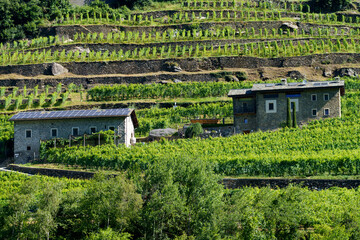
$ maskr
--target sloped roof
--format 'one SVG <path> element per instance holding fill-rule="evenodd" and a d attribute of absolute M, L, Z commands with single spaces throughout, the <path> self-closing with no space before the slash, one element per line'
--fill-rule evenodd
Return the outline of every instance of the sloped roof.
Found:
<path fill-rule="evenodd" d="M 253 94 L 257 92 L 283 92 L 297 90 L 309 89 L 328 88 L 344 88 L 344 81 L 323 81 L 319 82 L 299 82 L 282 84 L 282 83 L 255 84 L 254 85 L 251 89 L 233 89 L 229 91 L 228 96 L 231 97 L 242 97 Z"/>
<path fill-rule="evenodd" d="M 33 111 L 21 112 L 17 114 L 10 118 L 10 121 L 21 121 L 44 120 L 51 120 L 72 119 L 95 118 L 105 118 L 120 117 L 124 117 L 131 116 L 133 122 L 135 127 L 139 125 L 136 117 L 135 110 L 126 108 L 120 108 L 118 109 L 106 109 L 84 110 L 78 110 L 56 111 Z"/>

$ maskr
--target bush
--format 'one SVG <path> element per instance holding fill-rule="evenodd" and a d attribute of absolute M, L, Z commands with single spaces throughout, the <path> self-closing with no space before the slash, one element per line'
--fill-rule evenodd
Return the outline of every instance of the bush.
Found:
<path fill-rule="evenodd" d="M 54 0 L 50 1 L 46 0 L 28 0 L 30 1 L 15 0 L 11 1 L 7 0 L 0 0 L 0 41 L 12 41 L 10 40 L 25 38 L 25 36 L 30 37 L 36 35 L 38 29 L 37 26 L 42 20 L 42 19 L 53 20 L 58 17 L 59 17 L 64 13 L 70 11 L 71 7 L 69 0 Z"/>
<path fill-rule="evenodd" d="M 194 123 L 196 124 L 192 124 L 186 129 L 185 136 L 188 138 L 196 137 L 203 133 L 203 129 L 200 123 Z"/>
<path fill-rule="evenodd" d="M 248 77 L 246 73 L 247 72 L 238 72 L 234 75 L 241 81 L 243 81 L 248 79 Z"/>

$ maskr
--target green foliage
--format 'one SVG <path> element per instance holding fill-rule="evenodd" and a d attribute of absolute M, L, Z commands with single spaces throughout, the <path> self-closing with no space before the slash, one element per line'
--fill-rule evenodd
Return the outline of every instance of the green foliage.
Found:
<path fill-rule="evenodd" d="M 112 228 L 108 228 L 104 230 L 100 230 L 100 232 L 98 233 L 94 233 L 96 232 L 91 233 L 89 237 L 85 238 L 88 240 L 105 240 L 103 239 L 110 240 L 129 240 L 131 239 L 131 235 L 127 233 L 120 233 L 111 229 Z"/>
<path fill-rule="evenodd" d="M 213 171 L 211 166 L 204 161 L 191 159 L 183 155 L 182 157 L 170 158 L 161 158 L 156 160 L 145 173 L 143 192 L 143 196 L 146 200 L 143 212 L 143 224 L 146 236 L 151 236 L 155 239 L 172 239 L 185 233 L 189 235 L 197 236 L 197 239 L 208 239 L 209 236 L 214 236 L 218 230 L 221 211 L 223 205 L 222 198 L 224 190 L 222 186 L 218 184 L 219 178 Z"/>
<path fill-rule="evenodd" d="M 140 97 L 145 98 L 168 98 L 182 97 L 193 98 L 198 97 L 225 96 L 230 89 L 243 88 L 249 87 L 251 84 L 248 82 L 235 82 L 231 83 L 219 82 L 209 82 L 205 83 L 195 82 L 190 83 L 186 83 L 168 84 L 164 85 L 160 84 L 153 84 L 147 85 L 141 84 L 137 84 L 105 86 L 96 86 L 88 91 L 88 94 L 92 101 L 101 101 L 135 99 Z"/>
<path fill-rule="evenodd" d="M 297 126 L 296 111 L 296 104 L 294 101 L 293 105 L 292 116 L 292 127 L 296 128 Z"/>
<path fill-rule="evenodd" d="M 43 18 L 50 20 L 54 20 L 57 16 L 58 17 L 65 12 L 68 12 L 71 8 L 68 0 L 54 0 L 50 1 L 46 0 L 28 0 L 30 1 L 14 0 L 11 1 L 7 0 L 0 0 L 0 42 L 6 41 L 10 41 L 16 39 L 22 39 L 26 37 L 30 37 L 36 35 L 38 30 L 37 26 Z"/>
<path fill-rule="evenodd" d="M 290 98 L 287 98 L 287 120 L 286 124 L 288 128 L 289 126 L 289 129 L 292 125 L 291 112 L 291 105 Z"/>
<path fill-rule="evenodd" d="M 192 124 L 186 129 L 185 134 L 185 136 L 188 138 L 198 137 L 199 135 L 203 133 L 203 129 L 200 123 L 194 123 L 196 124 Z"/>

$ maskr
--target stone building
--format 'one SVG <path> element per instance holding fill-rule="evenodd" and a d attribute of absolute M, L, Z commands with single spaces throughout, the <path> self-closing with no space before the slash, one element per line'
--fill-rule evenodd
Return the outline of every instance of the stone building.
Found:
<path fill-rule="evenodd" d="M 317 119 L 337 117 L 341 117 L 341 101 L 340 96 L 344 95 L 344 81 L 300 82 L 302 83 L 288 83 L 284 78 L 281 83 L 275 84 L 254 84 L 251 89 L 238 89 L 230 90 L 228 96 L 233 98 L 234 125 L 236 133 L 248 133 L 253 131 L 262 130 L 264 131 L 277 129 L 286 123 L 288 111 L 288 107 L 287 99 L 290 98 L 291 106 L 291 113 L 295 105 L 297 123 L 301 124 L 311 120 Z"/>
<path fill-rule="evenodd" d="M 107 109 L 105 110 L 83 110 L 61 111 L 45 111 L 21 112 L 13 116 L 9 121 L 14 121 L 14 153 L 15 163 L 24 163 L 39 157 L 40 147 L 40 141 L 58 138 L 68 139 L 73 136 L 80 136 L 86 134 L 90 134 L 101 131 L 114 130 L 120 137 L 119 143 L 123 143 L 129 147 L 132 136 L 134 138 L 134 129 L 139 126 L 134 109 Z"/>

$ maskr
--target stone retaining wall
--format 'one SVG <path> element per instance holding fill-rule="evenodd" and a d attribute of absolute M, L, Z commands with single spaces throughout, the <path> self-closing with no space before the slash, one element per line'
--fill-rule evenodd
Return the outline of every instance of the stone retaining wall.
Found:
<path fill-rule="evenodd" d="M 109 76 L 93 77 L 75 77 L 53 78 L 40 78 L 6 79 L 0 80 L 0 86 L 11 87 L 16 86 L 22 88 L 25 84 L 28 88 L 32 88 L 36 86 L 43 86 L 47 85 L 55 87 L 59 82 L 66 86 L 72 83 L 78 85 L 82 85 L 86 89 L 92 85 L 101 84 L 147 84 L 154 83 L 162 81 L 175 80 L 175 79 L 180 80 L 184 82 L 211 82 L 218 81 L 218 78 L 213 74 L 205 74 L 201 73 L 193 74 L 185 74 L 179 73 L 175 74 L 167 73 L 152 75 L 142 76 L 119 76 L 113 77 Z M 238 73 L 236 70 L 234 74 Z"/>
<path fill-rule="evenodd" d="M 360 180 L 345 180 L 323 179 L 286 179 L 282 178 L 276 179 L 265 179 L 267 178 L 259 179 L 255 178 L 247 179 L 240 179 L 224 178 L 223 183 L 227 189 L 234 189 L 246 187 L 259 187 L 284 188 L 291 184 L 295 185 L 299 185 L 303 187 L 306 187 L 313 190 L 320 190 L 329 188 L 333 187 L 354 188 L 358 188 L 360 185 Z"/>
<path fill-rule="evenodd" d="M 95 173 L 79 171 L 62 170 L 58 169 L 38 168 L 26 167 L 10 164 L 7 168 L 11 170 L 35 175 L 39 174 L 40 175 L 44 175 L 54 177 L 79 178 L 82 179 L 88 179 L 93 177 Z"/>
<path fill-rule="evenodd" d="M 163 32 L 170 29 L 181 29 L 191 30 L 194 28 L 194 24 L 190 23 L 185 23 L 183 24 L 156 26 L 132 26 L 106 25 L 87 25 L 85 26 L 79 25 L 57 26 L 40 28 L 39 36 L 53 36 L 57 35 L 61 37 L 72 39 L 76 33 L 82 33 L 86 34 L 95 32 L 99 33 L 103 32 L 106 37 L 109 32 L 128 31 L 137 31 L 141 33 L 144 32 L 148 33 L 151 32 Z M 274 29 L 279 29 L 284 23 L 290 21 L 241 21 L 237 22 L 231 21 L 233 22 L 205 22 L 196 24 L 195 28 L 205 30 L 207 29 L 212 30 L 221 29 L 225 27 L 230 27 L 234 29 L 249 29 L 254 28 L 255 30 L 267 28 L 270 32 Z M 323 28 L 325 29 L 330 28 L 337 28 L 339 32 L 342 31 L 348 33 L 350 29 L 359 29 L 359 27 L 345 26 L 340 24 L 330 25 L 297 22 L 300 34 L 304 30 L 308 34 L 310 33 L 310 29 Z M 318 34 L 316 30 L 314 34 Z M 333 29 L 331 33 L 335 32 Z"/>
<path fill-rule="evenodd" d="M 97 75 L 116 74 L 151 73 L 165 71 L 167 70 L 166 62 L 170 62 L 177 63 L 184 71 L 191 72 L 207 71 L 228 68 L 237 68 L 256 69 L 262 67 L 308 67 L 320 65 L 323 63 L 330 64 L 344 64 L 350 61 L 353 63 L 360 63 L 360 54 L 352 53 L 333 53 L 331 54 L 319 54 L 304 56 L 281 58 L 275 58 L 237 57 L 217 57 L 201 58 L 179 59 L 142 60 L 113 61 L 103 62 L 76 62 L 62 63 L 62 65 L 68 69 L 70 73 L 78 75 Z M 25 76 L 50 75 L 51 64 L 46 64 L 22 65 L 4 66 L 0 67 L 0 74 L 17 74 Z"/>
<path fill-rule="evenodd" d="M 337 180 L 315 179 L 265 179 L 267 178 L 259 179 L 237 179 L 225 178 L 222 182 L 227 189 L 234 189 L 246 187 L 261 187 L 282 188 L 286 187 L 291 184 L 299 185 L 314 190 L 320 190 L 329 188 L 334 187 L 352 188 L 356 188 L 360 186 L 360 180 Z M 95 173 L 78 171 L 63 170 L 55 169 L 39 168 L 25 167 L 12 164 L 7 167 L 12 170 L 36 175 L 36 174 L 49 176 L 54 177 L 78 178 L 83 179 L 88 179 L 93 177 Z"/>

